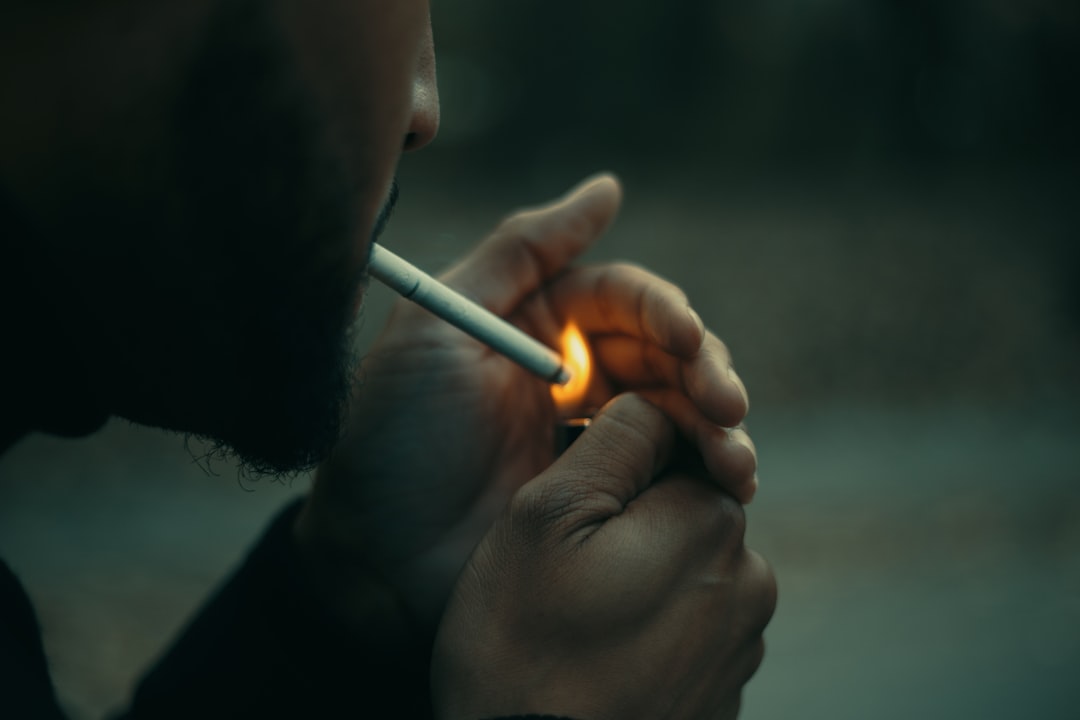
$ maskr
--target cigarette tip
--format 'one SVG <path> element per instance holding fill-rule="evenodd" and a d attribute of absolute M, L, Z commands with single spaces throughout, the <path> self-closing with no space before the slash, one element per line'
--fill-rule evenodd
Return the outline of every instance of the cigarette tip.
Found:
<path fill-rule="evenodd" d="M 564 366 L 561 366 L 553 378 L 554 383 L 561 386 L 566 385 L 571 380 L 572 376 L 571 372 Z"/>

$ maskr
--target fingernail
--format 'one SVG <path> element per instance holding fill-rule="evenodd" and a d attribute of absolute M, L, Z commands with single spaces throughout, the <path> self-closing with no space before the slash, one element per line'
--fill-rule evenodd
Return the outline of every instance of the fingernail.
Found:
<path fill-rule="evenodd" d="M 733 367 L 729 366 L 727 369 L 727 375 L 730 382 L 734 385 L 740 393 L 746 406 L 747 412 L 749 411 L 750 403 L 747 390 L 741 379 L 735 371 Z"/>

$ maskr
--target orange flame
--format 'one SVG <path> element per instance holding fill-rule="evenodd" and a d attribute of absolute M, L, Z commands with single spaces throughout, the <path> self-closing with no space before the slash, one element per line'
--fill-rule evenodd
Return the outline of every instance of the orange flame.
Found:
<path fill-rule="evenodd" d="M 572 321 L 564 330 L 560 339 L 560 343 L 564 363 L 573 375 L 566 385 L 551 385 L 551 392 L 557 409 L 565 413 L 580 410 L 585 400 L 591 377 L 591 356 L 584 337 L 579 328 Z"/>

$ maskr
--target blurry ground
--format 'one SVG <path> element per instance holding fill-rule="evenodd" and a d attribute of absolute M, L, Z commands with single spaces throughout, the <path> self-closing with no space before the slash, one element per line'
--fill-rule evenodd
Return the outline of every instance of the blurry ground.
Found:
<path fill-rule="evenodd" d="M 918 182 L 707 186 L 674 174 L 662 183 L 628 177 L 627 211 L 595 256 L 631 258 L 657 269 L 686 287 L 707 321 L 729 340 L 754 399 L 750 425 L 761 454 L 762 490 L 750 510 L 749 542 L 772 561 L 780 582 L 780 606 L 767 634 L 768 658 L 746 694 L 744 718 L 1073 718 L 1080 691 L 1080 465 L 1077 331 L 1069 312 L 1069 283 L 1060 281 L 1059 236 L 1071 231 L 1071 210 L 1052 183 L 1038 188 L 1020 178 L 927 177 Z M 277 509 L 306 483 L 242 485 L 227 467 L 209 477 L 194 464 L 179 439 L 115 423 L 95 437 L 75 442 L 33 437 L 0 461 L 0 552 L 23 578 L 41 614 L 57 684 L 75 719 L 96 718 L 122 701 L 135 678 Z M 403 201 L 385 241 L 427 268 L 445 263 L 510 206 L 545 198 L 576 178 L 552 179 L 551 186 L 450 192 L 412 178 L 406 166 Z M 376 288 L 365 311 L 364 337 L 378 329 L 389 295 Z"/>

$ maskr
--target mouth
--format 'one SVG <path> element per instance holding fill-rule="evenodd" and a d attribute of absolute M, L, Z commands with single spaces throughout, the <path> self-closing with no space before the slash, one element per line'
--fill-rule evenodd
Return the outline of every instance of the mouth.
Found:
<path fill-rule="evenodd" d="M 396 177 L 392 182 L 386 199 L 377 215 L 371 235 L 371 243 L 376 242 L 385 229 L 392 215 L 397 203 L 399 195 L 399 188 Z"/>
<path fill-rule="evenodd" d="M 351 319 L 355 321 L 362 307 L 365 293 L 370 281 L 370 277 L 367 268 L 373 246 L 382 234 L 394 212 L 399 196 L 399 187 L 395 177 L 391 183 L 387 196 L 376 217 L 362 265 L 359 270 L 360 276 L 356 289 L 351 310 Z"/>

